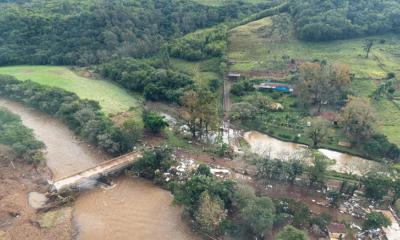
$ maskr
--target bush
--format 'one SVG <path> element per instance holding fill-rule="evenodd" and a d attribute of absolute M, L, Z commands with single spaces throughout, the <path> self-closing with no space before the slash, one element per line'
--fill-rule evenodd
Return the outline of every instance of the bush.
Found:
<path fill-rule="evenodd" d="M 153 133 L 160 133 L 164 128 L 168 126 L 168 124 L 165 120 L 165 117 L 164 117 L 159 114 L 155 112 L 147 111 L 146 110 L 143 114 L 143 117 L 144 127 L 148 130 Z"/>
<path fill-rule="evenodd" d="M 396 78 L 396 74 L 393 72 L 389 72 L 387 75 L 387 79 L 392 79 Z"/>
<path fill-rule="evenodd" d="M 286 134 L 280 133 L 282 134 L 278 134 L 278 137 L 289 140 L 293 139 L 293 137 L 287 134 Z"/>
<path fill-rule="evenodd" d="M 377 229 L 382 227 L 386 227 L 391 225 L 391 220 L 384 215 L 383 213 L 379 212 L 371 212 L 366 215 L 366 220 L 364 220 L 363 225 L 363 229 L 366 230 L 370 230 Z"/>
<path fill-rule="evenodd" d="M 254 91 L 254 88 L 251 82 L 245 80 L 241 80 L 239 81 L 234 83 L 231 88 L 231 93 L 234 95 L 239 96 L 243 96 L 249 93 L 250 92 Z"/>
<path fill-rule="evenodd" d="M 174 161 L 171 154 L 172 152 L 170 148 L 164 147 L 160 147 L 152 150 L 148 150 L 144 152 L 143 157 L 137 160 L 132 166 L 131 171 L 138 173 L 142 177 L 153 180 L 156 176 L 156 171 L 163 173 L 167 172 L 171 167 L 173 165 Z"/>

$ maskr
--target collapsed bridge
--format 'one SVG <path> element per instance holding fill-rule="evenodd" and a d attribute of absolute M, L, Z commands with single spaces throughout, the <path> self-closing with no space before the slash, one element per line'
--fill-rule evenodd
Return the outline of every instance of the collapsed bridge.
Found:
<path fill-rule="evenodd" d="M 50 183 L 51 185 L 51 191 L 61 192 L 61 191 L 66 189 L 75 187 L 89 180 L 95 180 L 102 176 L 117 172 L 122 170 L 143 156 L 141 152 L 133 152 L 128 154 L 103 162 L 96 166 L 62 178 Z"/>

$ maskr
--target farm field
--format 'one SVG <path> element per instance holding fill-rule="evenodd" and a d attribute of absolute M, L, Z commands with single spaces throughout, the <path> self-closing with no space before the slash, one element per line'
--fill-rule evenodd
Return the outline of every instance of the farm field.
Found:
<path fill-rule="evenodd" d="M 76 73 L 65 67 L 53 66 L 15 66 L 11 67 L 0 67 L 0 74 L 6 74 L 14 76 L 20 80 L 31 80 L 40 84 L 57 87 L 76 93 L 79 97 L 94 100 L 99 102 L 105 113 L 117 113 L 131 110 L 132 111 L 139 116 L 141 111 L 141 97 L 128 92 L 115 84 L 107 81 L 84 77 L 80 76 Z"/>
<path fill-rule="evenodd" d="M 292 58 L 298 65 L 305 61 L 325 60 L 329 63 L 344 63 L 349 65 L 351 74 L 355 74 L 351 86 L 350 94 L 370 98 L 377 117 L 376 129 L 387 136 L 391 142 L 400 145 L 400 108 L 396 101 L 386 98 L 375 100 L 370 97 L 380 84 L 384 82 L 387 75 L 390 71 L 400 76 L 400 35 L 390 34 L 346 40 L 341 40 L 326 42 L 304 42 L 297 39 L 294 35 L 293 25 L 288 27 L 285 35 L 274 27 L 273 18 L 269 17 L 232 29 L 229 34 L 229 49 L 228 54 L 229 60 L 234 62 L 230 69 L 231 72 L 239 72 L 252 78 L 269 79 L 277 79 L 281 81 L 291 81 Z M 375 43 L 367 60 L 362 46 L 366 39 L 372 39 Z"/>
<path fill-rule="evenodd" d="M 305 42 L 295 39 L 293 32 L 293 25 L 288 27 L 286 36 L 281 36 L 286 40 L 281 40 L 274 31 L 272 18 L 263 18 L 263 19 L 240 26 L 231 30 L 229 36 L 229 59 L 234 60 L 236 63 L 231 70 L 244 72 L 251 71 L 285 71 L 287 67 L 284 58 L 305 61 L 311 61 L 316 59 L 325 60 L 332 63 L 338 62 L 348 64 L 352 73 L 356 74 L 356 78 L 380 78 L 385 77 L 387 72 L 400 72 L 400 35 L 383 35 L 367 38 L 377 40 L 367 60 L 362 47 L 365 38 L 324 42 Z"/>

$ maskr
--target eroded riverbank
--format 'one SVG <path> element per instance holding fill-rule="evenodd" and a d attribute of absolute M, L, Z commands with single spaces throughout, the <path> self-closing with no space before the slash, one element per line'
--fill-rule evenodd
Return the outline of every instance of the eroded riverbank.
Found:
<path fill-rule="evenodd" d="M 116 240 L 135 239 L 197 239 L 180 218 L 180 210 L 172 205 L 172 197 L 169 192 L 155 186 L 151 183 L 143 180 L 125 177 L 116 180 L 115 186 L 108 189 L 97 188 L 83 193 L 76 201 L 73 206 L 73 220 L 79 233 L 77 235 L 79 239 L 87 240 L 98 239 Z M 92 167 L 101 161 L 110 158 L 83 142 L 79 142 L 72 132 L 59 121 L 22 105 L 0 97 L 0 105 L 19 115 L 26 126 L 33 129 L 37 138 L 45 143 L 47 147 L 46 161 L 53 174 L 55 179 Z M 50 239 L 66 239 L 65 236 L 56 236 Z"/>

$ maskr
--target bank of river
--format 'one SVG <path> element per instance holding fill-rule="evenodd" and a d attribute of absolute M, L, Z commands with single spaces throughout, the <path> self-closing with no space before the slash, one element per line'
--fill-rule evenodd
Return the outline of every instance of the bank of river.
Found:
<path fill-rule="evenodd" d="M 108 189 L 97 188 L 84 193 L 74 202 L 73 219 L 79 232 L 78 239 L 88 240 L 101 239 L 114 240 L 137 239 L 197 239 L 180 218 L 180 209 L 172 205 L 172 197 L 170 193 L 153 185 L 149 182 L 139 179 L 134 179 L 123 177 L 115 181 L 115 186 Z M 46 159 L 48 166 L 54 174 L 54 178 L 61 178 L 70 174 L 92 167 L 101 161 L 110 158 L 86 144 L 77 141 L 72 132 L 56 119 L 52 118 L 14 102 L 0 98 L 0 105 L 19 115 L 26 126 L 33 129 L 37 138 L 45 143 L 47 147 Z"/>
<path fill-rule="evenodd" d="M 299 154 L 305 150 L 308 147 L 305 145 L 282 141 L 256 131 L 251 131 L 244 134 L 244 138 L 250 146 L 252 152 L 262 155 L 268 155 L 274 158 L 282 158 L 284 159 L 289 156 L 295 154 Z M 376 162 L 347 154 L 325 149 L 319 149 L 320 152 L 329 158 L 335 160 L 335 164 L 331 165 L 328 169 L 343 173 L 351 173 L 359 175 L 363 175 L 372 169 L 376 169 L 380 164 Z"/>

